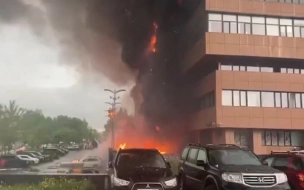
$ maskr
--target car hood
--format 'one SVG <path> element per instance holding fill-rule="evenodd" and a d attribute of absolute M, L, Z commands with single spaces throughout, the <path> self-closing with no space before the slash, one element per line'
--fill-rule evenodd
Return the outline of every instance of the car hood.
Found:
<path fill-rule="evenodd" d="M 280 172 L 279 170 L 272 168 L 268 166 L 260 165 L 244 165 L 240 166 L 232 165 L 221 165 L 218 167 L 221 171 L 226 172 L 232 172 L 249 173 L 276 173 Z"/>
<path fill-rule="evenodd" d="M 116 170 L 118 179 L 119 178 L 122 179 L 129 181 L 138 182 L 157 182 L 161 180 L 163 178 L 167 177 L 169 173 L 168 173 L 166 168 L 153 168 L 139 167 L 141 168 L 124 169 L 120 169 Z"/>

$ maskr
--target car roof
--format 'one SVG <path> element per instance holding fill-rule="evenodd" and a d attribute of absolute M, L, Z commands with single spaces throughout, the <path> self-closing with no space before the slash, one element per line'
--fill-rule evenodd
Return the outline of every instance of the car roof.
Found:
<path fill-rule="evenodd" d="M 125 149 L 121 149 L 118 151 L 122 152 L 137 151 L 153 151 L 160 152 L 156 149 L 152 148 L 127 148 Z"/>
<path fill-rule="evenodd" d="M 195 144 L 191 143 L 187 145 L 187 147 L 192 148 L 202 148 L 210 150 L 241 150 L 250 151 L 242 148 L 242 147 L 232 144 L 208 144 L 204 145 L 200 144 Z"/>

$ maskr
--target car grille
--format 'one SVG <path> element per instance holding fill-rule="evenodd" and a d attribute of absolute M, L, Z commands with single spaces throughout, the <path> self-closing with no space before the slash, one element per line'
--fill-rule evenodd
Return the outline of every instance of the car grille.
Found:
<path fill-rule="evenodd" d="M 244 182 L 244 183 L 250 186 L 270 186 L 276 184 L 276 176 L 274 175 L 245 175 L 243 176 Z"/>
<path fill-rule="evenodd" d="M 132 189 L 132 190 L 147 189 L 163 190 L 163 188 L 161 184 L 141 183 L 135 183 Z"/>

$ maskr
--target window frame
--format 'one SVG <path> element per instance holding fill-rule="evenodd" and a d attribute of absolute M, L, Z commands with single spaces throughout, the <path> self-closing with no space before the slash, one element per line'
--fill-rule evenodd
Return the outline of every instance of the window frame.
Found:
<path fill-rule="evenodd" d="M 261 132 L 261 136 L 262 146 L 276 146 L 284 147 L 288 146 L 286 147 L 292 146 L 292 144 L 291 131 L 289 130 L 262 130 Z M 280 132 L 282 133 L 283 131 L 284 139 L 284 145 L 280 144 Z M 266 142 L 266 133 L 270 133 L 270 145 Z M 277 139 L 275 144 L 273 144 L 273 140 L 271 139 L 273 139 L 272 134 L 273 134 L 276 133 L 276 139 Z M 289 141 L 290 141 L 288 145 L 285 140 L 286 134 L 289 136 Z"/>

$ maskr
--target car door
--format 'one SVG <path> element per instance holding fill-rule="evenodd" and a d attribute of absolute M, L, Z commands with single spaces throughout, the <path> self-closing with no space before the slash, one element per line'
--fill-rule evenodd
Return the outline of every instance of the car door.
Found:
<path fill-rule="evenodd" d="M 194 148 L 191 148 L 188 155 L 184 165 L 185 173 L 186 175 L 187 185 L 191 186 L 195 186 L 197 184 L 196 175 L 196 163 L 197 159 L 198 149 Z"/>
<path fill-rule="evenodd" d="M 287 175 L 288 181 L 292 180 L 293 176 L 294 176 L 294 172 L 292 170 L 293 167 L 296 167 L 291 165 L 294 165 L 292 164 L 293 160 L 293 157 L 283 156 L 276 156 L 274 159 L 272 166 L 274 168 L 279 170 L 283 172 Z"/>
<path fill-rule="evenodd" d="M 206 170 L 208 168 L 206 168 L 202 166 L 197 166 L 197 165 L 193 168 L 195 168 L 195 173 L 196 185 L 196 189 L 203 189 L 203 182 L 204 180 L 207 175 Z M 196 164 L 198 160 L 199 161 L 205 161 L 203 162 L 207 163 L 207 154 L 205 149 L 199 149 L 198 151 Z"/>

